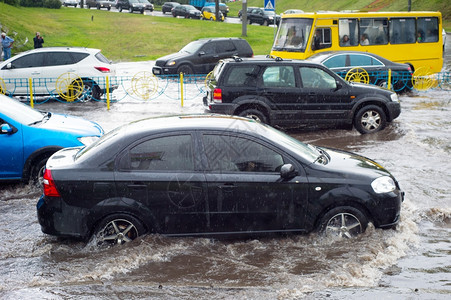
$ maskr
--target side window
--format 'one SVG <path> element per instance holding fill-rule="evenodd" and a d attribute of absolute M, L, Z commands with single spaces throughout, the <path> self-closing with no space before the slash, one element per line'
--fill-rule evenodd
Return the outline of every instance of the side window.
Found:
<path fill-rule="evenodd" d="M 342 68 L 348 66 L 349 66 L 349 61 L 347 62 L 348 55 L 336 55 L 332 57 L 323 62 L 324 65 L 329 68 Z"/>
<path fill-rule="evenodd" d="M 25 68 L 40 67 L 44 66 L 44 61 L 45 53 L 37 53 L 33 54 L 29 54 L 12 61 L 11 64 L 12 68 Z"/>
<path fill-rule="evenodd" d="M 246 138 L 234 136 L 214 134 L 204 134 L 203 141 L 209 164 L 209 170 L 221 172 L 278 172 L 284 163 L 284 159 L 281 155 L 269 148 L 257 142 Z"/>
<path fill-rule="evenodd" d="M 66 65 L 73 64 L 74 62 L 72 58 L 71 53 L 67 52 L 48 52 L 46 56 L 45 65 L 46 66 L 51 66 Z"/>
<path fill-rule="evenodd" d="M 131 170 L 154 171 L 158 170 L 165 171 L 190 171 L 194 170 L 194 162 L 191 135 L 177 135 L 152 139 L 144 142 L 130 149 L 129 154 L 121 160 L 128 159 L 128 162 L 121 161 L 121 166 Z"/>
<path fill-rule="evenodd" d="M 200 49 L 200 51 L 204 51 L 206 55 L 207 54 L 214 54 L 216 50 L 215 47 L 215 43 L 210 42 L 206 44 Z"/>
<path fill-rule="evenodd" d="M 349 46 L 357 46 L 359 43 L 359 33 L 358 20 L 356 19 L 340 19 L 339 22 L 339 30 L 340 46 L 344 47 Z"/>
<path fill-rule="evenodd" d="M 417 23 L 417 41 L 421 43 L 426 42 L 438 42 L 439 39 L 438 34 L 439 34 L 438 29 L 438 19 L 436 18 L 418 18 Z"/>
<path fill-rule="evenodd" d="M 325 89 L 336 89 L 336 83 L 335 78 L 323 70 L 319 68 L 307 67 L 300 67 L 300 72 L 302 80 L 302 87 L 306 88 Z"/>
<path fill-rule="evenodd" d="M 281 88 L 290 87 L 295 87 L 295 78 L 294 71 L 292 66 L 271 66 L 266 68 L 262 76 L 263 86 L 266 87 L 283 87 Z"/>
<path fill-rule="evenodd" d="M 331 47 L 331 32 L 330 28 L 318 28 L 315 30 L 315 34 L 313 38 L 312 49 L 312 50 L 316 50 Z"/>
<path fill-rule="evenodd" d="M 257 86 L 258 66 L 253 66 L 247 65 L 245 66 L 236 66 L 231 68 L 224 82 L 225 86 Z"/>
<path fill-rule="evenodd" d="M 220 41 L 216 43 L 216 51 L 217 53 L 232 52 L 236 51 L 235 45 L 230 41 Z"/>
<path fill-rule="evenodd" d="M 361 66 L 361 67 L 377 65 L 383 65 L 381 62 L 369 56 L 365 55 L 355 54 L 351 54 L 350 57 L 350 66 L 352 67 Z"/>
<path fill-rule="evenodd" d="M 365 19 L 360 19 L 360 34 L 361 32 L 360 41 L 360 45 L 379 45 L 388 43 L 388 19 L 383 18 L 379 19 L 367 18 L 363 18 Z"/>
<path fill-rule="evenodd" d="M 416 39 L 415 38 L 415 28 L 416 20 L 413 18 L 392 18 L 390 21 L 390 30 L 389 34 L 390 38 L 390 44 L 394 44 L 415 43 Z"/>

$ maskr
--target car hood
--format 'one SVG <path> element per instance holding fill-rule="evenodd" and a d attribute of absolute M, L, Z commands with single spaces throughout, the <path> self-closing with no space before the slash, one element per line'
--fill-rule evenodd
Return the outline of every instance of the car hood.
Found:
<path fill-rule="evenodd" d="M 340 150 L 327 148 L 323 148 L 330 157 L 328 164 L 322 165 L 318 162 L 314 164 L 321 167 L 321 169 L 326 169 L 331 172 L 337 172 L 341 174 L 341 175 L 346 174 L 345 176 L 350 179 L 355 178 L 362 178 L 362 176 L 366 176 L 372 180 L 382 176 L 391 176 L 390 172 L 376 162 L 370 159 L 351 152 L 348 152 Z"/>
<path fill-rule="evenodd" d="M 56 131 L 70 132 L 78 134 L 81 136 L 103 136 L 104 132 L 103 128 L 98 124 L 94 122 L 90 121 L 77 117 L 62 114 L 50 113 L 50 118 L 46 121 L 42 123 L 39 123 L 40 128 L 43 128 Z"/>
<path fill-rule="evenodd" d="M 185 58 L 189 56 L 194 55 L 186 52 L 176 52 L 178 53 L 173 53 L 162 57 L 156 60 L 159 62 L 165 62 L 173 60 L 177 60 Z"/>
<path fill-rule="evenodd" d="M 349 82 L 353 89 L 362 90 L 363 90 L 368 93 L 369 90 L 373 90 L 375 94 L 376 93 L 381 93 L 381 92 L 388 95 L 392 93 L 394 93 L 385 88 L 378 86 L 370 84 L 361 83 L 353 82 Z"/>

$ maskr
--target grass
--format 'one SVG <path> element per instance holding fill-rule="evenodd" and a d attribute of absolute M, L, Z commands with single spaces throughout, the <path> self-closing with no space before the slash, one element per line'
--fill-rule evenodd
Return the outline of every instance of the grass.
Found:
<path fill-rule="evenodd" d="M 207 37 L 241 37 L 241 24 L 234 24 L 186 19 L 156 17 L 138 14 L 118 13 L 99 10 L 76 9 L 72 8 L 51 9 L 14 7 L 0 3 L 0 23 L 16 41 L 12 54 L 33 48 L 32 39 L 38 30 L 43 36 L 45 41 L 44 46 L 78 46 L 102 49 L 103 54 L 113 61 L 132 61 L 153 60 L 163 55 L 178 51 L 190 41 Z M 262 55 L 269 54 L 272 44 L 275 28 L 262 26 L 249 26 L 245 39 L 250 43 L 256 55 Z M 28 43 L 24 42 L 28 37 Z"/>
<path fill-rule="evenodd" d="M 44 46 L 78 46 L 96 48 L 100 48 L 107 57 L 115 62 L 153 60 L 164 55 L 178 51 L 189 42 L 196 39 L 207 37 L 241 37 L 242 29 L 241 24 L 235 24 L 148 16 L 139 14 L 119 13 L 100 10 L 73 8 L 52 9 L 16 7 L 0 3 L 0 27 L 16 40 L 12 54 L 33 48 L 32 39 L 37 31 L 41 32 L 45 40 Z M 383 10 L 407 10 L 407 1 L 385 0 L 374 1 L 368 0 L 339 0 L 335 1 L 311 0 L 286 0 L 276 2 L 276 11 L 280 13 L 289 8 L 301 8 L 305 11 L 359 9 L 366 7 L 373 7 L 378 3 L 387 3 Z M 275 28 L 262 26 L 247 26 L 247 34 L 245 38 L 252 47 L 256 55 L 264 55 L 269 54 L 272 44 Z M 419 0 L 412 0 L 412 9 L 417 10 L 438 10 L 442 11 L 445 29 L 451 32 L 451 7 L 446 0 L 423 1 Z M 242 8 L 242 2 L 227 2 L 231 10 L 229 16 L 237 16 L 238 10 Z M 262 6 L 262 0 L 248 0 L 248 6 Z"/>

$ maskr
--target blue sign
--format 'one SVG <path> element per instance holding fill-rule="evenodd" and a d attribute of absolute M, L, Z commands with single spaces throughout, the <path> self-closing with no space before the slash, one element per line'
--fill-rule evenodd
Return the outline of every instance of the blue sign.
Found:
<path fill-rule="evenodd" d="M 267 11 L 275 11 L 275 0 L 264 0 L 264 10 Z"/>

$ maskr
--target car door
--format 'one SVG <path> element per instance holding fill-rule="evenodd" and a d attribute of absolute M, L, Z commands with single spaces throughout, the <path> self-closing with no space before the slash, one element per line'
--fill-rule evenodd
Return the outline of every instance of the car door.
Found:
<path fill-rule="evenodd" d="M 62 51 L 54 51 L 50 52 L 45 53 L 44 65 L 41 70 L 41 77 L 45 80 L 45 84 L 46 90 L 43 92 L 46 94 L 57 94 L 60 92 L 66 92 L 67 87 L 71 82 L 66 82 L 66 78 L 74 79 L 79 76 L 80 76 L 78 68 L 71 53 Z"/>
<path fill-rule="evenodd" d="M 0 133 L 0 143 L 2 150 L 2 158 L 0 158 L 0 178 L 5 179 L 10 179 L 14 178 L 17 179 L 22 177 L 23 166 L 24 162 L 23 153 L 23 138 L 22 125 L 15 121 L 0 114 L 0 126 L 2 127 Z M 8 132 L 2 129 L 6 129 L 8 126 L 11 130 Z"/>
<path fill-rule="evenodd" d="M 368 76 L 368 83 L 373 84 L 377 84 L 382 81 L 388 81 L 388 73 L 385 66 L 382 62 L 375 58 L 369 55 L 363 54 L 349 54 L 349 69 L 352 70 L 354 69 L 354 72 L 358 72 L 363 73 L 362 69 L 367 72 Z M 361 70 L 359 71 L 353 68 L 358 68 Z"/>
<path fill-rule="evenodd" d="M 300 90 L 302 117 L 306 122 L 322 123 L 339 122 L 346 120 L 353 105 L 352 100 L 349 95 L 348 85 L 345 85 L 343 81 L 335 74 L 317 66 L 299 66 L 299 72 L 301 79 L 301 88 Z"/>
<path fill-rule="evenodd" d="M 207 162 L 205 175 L 207 180 L 209 212 L 211 225 L 218 233 L 229 234 L 259 232 L 271 232 L 294 231 L 302 230 L 307 200 L 307 180 L 300 175 L 288 180 L 282 180 L 279 170 L 283 164 L 290 161 L 283 154 L 264 142 L 245 136 L 230 133 L 218 132 L 203 132 L 201 137 Z"/>
<path fill-rule="evenodd" d="M 114 173 L 119 197 L 143 204 L 153 215 L 152 220 L 147 220 L 155 226 L 149 230 L 160 233 L 172 235 L 183 234 L 193 234 L 208 231 L 208 205 L 206 201 L 206 185 L 204 173 L 199 169 L 192 134 L 175 133 L 146 138 L 130 146 L 121 156 L 118 171 Z"/>
<path fill-rule="evenodd" d="M 206 43 L 205 43 L 193 57 L 192 61 L 194 65 L 196 73 L 202 73 L 206 74 L 210 72 L 215 66 L 219 59 L 218 55 L 216 51 L 216 41 L 211 41 Z"/>
<path fill-rule="evenodd" d="M 41 94 L 45 89 L 45 85 L 39 80 L 42 76 L 42 68 L 44 64 L 45 53 L 30 53 L 13 59 L 10 64 L 4 65 L 0 71 L 0 76 L 4 81 L 8 92 L 15 95 L 30 95 L 29 80 L 31 78 L 34 93 Z"/>

